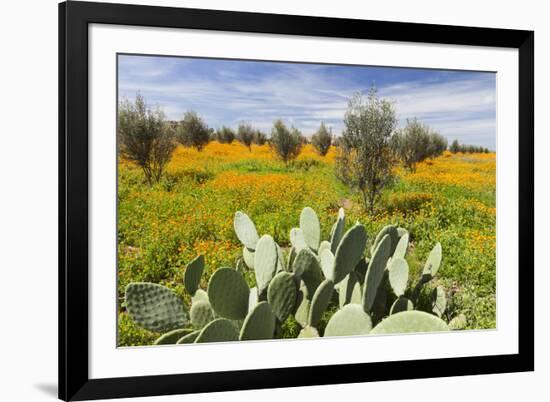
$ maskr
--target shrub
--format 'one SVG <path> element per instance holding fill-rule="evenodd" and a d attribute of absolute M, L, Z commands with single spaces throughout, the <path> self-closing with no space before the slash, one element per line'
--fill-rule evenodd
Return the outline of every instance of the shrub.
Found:
<path fill-rule="evenodd" d="M 365 208 L 372 214 L 374 211 L 375 203 L 382 191 L 392 180 L 394 176 L 392 170 L 395 163 L 390 143 L 390 139 L 397 121 L 393 104 L 387 100 L 381 99 L 377 96 L 376 88 L 372 87 L 365 101 L 361 93 L 357 93 L 350 99 L 344 121 L 345 126 L 343 131 L 336 161 L 336 174 L 338 178 L 351 188 L 358 190 L 361 194 Z"/>
<path fill-rule="evenodd" d="M 230 128 L 225 126 L 222 126 L 222 128 L 218 129 L 215 134 L 215 137 L 218 142 L 224 144 L 230 144 L 234 141 L 236 136 L 235 135 L 234 131 Z"/>
<path fill-rule="evenodd" d="M 173 129 L 166 123 L 163 112 L 159 109 L 153 110 L 148 106 L 141 95 L 137 94 L 134 104 L 125 99 L 119 104 L 118 117 L 118 137 L 121 154 L 128 159 L 134 161 L 142 170 L 149 185 L 160 181 L 164 168 L 169 161 L 175 146 Z"/>
<path fill-rule="evenodd" d="M 324 156 L 328 153 L 332 142 L 332 136 L 331 131 L 327 130 L 326 125 L 322 122 L 318 131 L 312 136 L 311 141 L 312 144 L 319 155 Z"/>
<path fill-rule="evenodd" d="M 250 124 L 241 123 L 238 127 L 237 134 L 237 139 L 244 145 L 248 148 L 249 152 L 251 152 L 251 145 L 254 139 L 255 131 Z"/>
<path fill-rule="evenodd" d="M 205 122 L 193 111 L 185 112 L 184 118 L 178 126 L 176 137 L 181 144 L 187 147 L 195 147 L 199 153 L 210 140 L 210 131 Z"/>
<path fill-rule="evenodd" d="M 458 140 L 455 139 L 452 143 L 449 149 L 451 153 L 456 153 L 460 152 L 460 148 Z"/>
<path fill-rule="evenodd" d="M 287 166 L 299 155 L 302 145 L 301 135 L 300 131 L 294 128 L 288 129 L 281 120 L 277 120 L 274 124 L 271 135 L 270 145 L 276 154 L 285 164 Z"/>
<path fill-rule="evenodd" d="M 258 145 L 264 145 L 267 141 L 267 135 L 261 131 L 260 130 L 256 130 L 254 134 L 253 142 Z"/>

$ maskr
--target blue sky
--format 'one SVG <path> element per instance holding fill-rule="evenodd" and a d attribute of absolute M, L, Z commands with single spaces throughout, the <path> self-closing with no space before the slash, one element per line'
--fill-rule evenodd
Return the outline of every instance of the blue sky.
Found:
<path fill-rule="evenodd" d="M 288 124 L 296 127 L 308 136 L 314 133 L 322 120 L 332 128 L 334 134 L 339 135 L 343 128 L 343 119 L 350 96 L 357 91 L 367 92 L 373 83 L 377 86 L 379 95 L 394 102 L 400 127 L 407 119 L 415 117 L 437 130 L 451 141 L 458 138 L 459 142 L 496 149 L 496 73 L 401 68 L 333 65 L 162 57 L 119 55 L 119 97 L 132 100 L 138 91 L 144 96 L 148 104 L 162 108 L 169 120 L 180 120 L 186 110 L 195 110 L 212 127 L 217 128 L 223 125 L 235 128 L 242 120 L 268 133 L 274 120 L 280 118 Z"/>

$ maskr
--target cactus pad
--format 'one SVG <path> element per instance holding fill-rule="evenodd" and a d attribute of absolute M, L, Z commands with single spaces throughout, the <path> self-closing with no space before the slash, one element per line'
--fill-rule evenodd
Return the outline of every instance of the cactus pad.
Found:
<path fill-rule="evenodd" d="M 363 298 L 363 307 L 366 312 L 371 312 L 377 293 L 380 284 L 383 278 L 387 261 L 390 255 L 391 241 L 390 235 L 386 234 L 380 241 L 377 246 L 370 261 L 364 283 Z"/>
<path fill-rule="evenodd" d="M 411 300 L 403 296 L 400 296 L 399 298 L 395 300 L 391 307 L 390 311 L 390 315 L 398 313 L 404 311 L 409 311 L 414 309 L 414 306 Z"/>
<path fill-rule="evenodd" d="M 406 289 L 408 280 L 409 273 L 409 269 L 407 261 L 401 257 L 393 257 L 390 264 L 389 263 L 388 272 L 389 272 L 388 276 L 390 284 L 395 295 L 399 297 L 403 295 Z"/>
<path fill-rule="evenodd" d="M 259 297 L 258 292 L 256 287 L 254 287 L 250 289 L 248 307 L 248 311 L 250 312 L 255 306 L 259 301 Z"/>
<path fill-rule="evenodd" d="M 345 216 L 343 208 L 339 208 L 338 217 L 336 223 L 335 223 L 331 232 L 331 241 L 330 239 L 331 249 L 332 253 L 335 254 L 338 246 L 339 245 L 343 235 L 345 227 Z"/>
<path fill-rule="evenodd" d="M 199 330 L 191 332 L 190 333 L 181 337 L 181 338 L 177 340 L 176 344 L 187 344 L 194 343 L 197 337 L 201 331 Z"/>
<path fill-rule="evenodd" d="M 184 274 L 184 282 L 185 288 L 190 295 L 194 295 L 199 286 L 201 277 L 204 270 L 205 263 L 203 255 L 199 255 L 188 264 L 187 265 Z"/>
<path fill-rule="evenodd" d="M 440 266 L 441 261 L 442 257 L 442 253 L 441 244 L 438 242 L 434 247 L 430 253 L 427 260 L 423 270 L 422 275 L 425 276 L 435 277 L 436 274 Z"/>
<path fill-rule="evenodd" d="M 334 264 L 335 258 L 332 252 L 328 249 L 324 249 L 319 253 L 320 261 L 320 265 L 323 273 L 326 279 L 334 280 Z"/>
<path fill-rule="evenodd" d="M 244 246 L 243 249 L 243 259 L 247 267 L 251 269 L 254 269 L 254 257 L 255 253 Z"/>
<path fill-rule="evenodd" d="M 303 249 L 308 247 L 303 233 L 301 229 L 297 228 L 292 228 L 290 232 L 290 241 L 293 247 L 295 248 L 296 252 L 298 252 Z"/>
<path fill-rule="evenodd" d="M 320 256 L 322 254 L 323 250 L 327 249 L 330 250 L 330 242 L 323 240 L 320 244 L 317 253 Z"/>
<path fill-rule="evenodd" d="M 305 326 L 300 332 L 298 336 L 298 338 L 316 338 L 320 337 L 318 332 L 316 328 L 311 326 Z"/>
<path fill-rule="evenodd" d="M 302 249 L 295 260 L 294 267 L 296 270 L 295 275 L 301 279 L 307 289 L 307 293 L 311 297 L 323 279 L 323 275 L 317 258 L 309 249 Z M 300 275 L 296 274 L 301 271 Z"/>
<path fill-rule="evenodd" d="M 433 290 L 432 297 L 432 309 L 433 313 L 440 317 L 444 314 L 447 304 L 446 296 L 445 291 L 442 286 L 439 286 Z"/>
<path fill-rule="evenodd" d="M 268 235 L 264 235 L 260 239 L 257 244 L 254 259 L 254 266 L 256 282 L 259 292 L 262 293 L 267 287 L 277 270 L 277 264 L 278 257 L 277 246 L 272 237 Z"/>
<path fill-rule="evenodd" d="M 389 255 L 392 255 L 397 245 L 399 238 L 397 227 L 393 225 L 387 225 L 379 231 L 371 248 L 371 255 L 373 255 L 380 242 L 381 242 L 385 235 L 389 235 L 391 242 L 390 247 L 390 251 Z"/>
<path fill-rule="evenodd" d="M 332 336 L 347 336 L 368 334 L 372 328 L 372 322 L 370 316 L 366 313 L 364 311 L 361 305 L 357 304 L 348 304 L 338 311 L 332 316 L 327 324 L 324 334 L 325 337 Z"/>
<path fill-rule="evenodd" d="M 409 236 L 408 232 L 407 232 L 400 237 L 394 252 L 392 258 L 405 258 L 406 253 L 407 253 L 409 241 Z"/>
<path fill-rule="evenodd" d="M 254 251 L 259 238 L 256 228 L 252 220 L 244 213 L 240 211 L 236 211 L 234 218 L 234 229 L 237 236 L 241 243 L 250 250 Z"/>
<path fill-rule="evenodd" d="M 152 345 L 161 345 L 176 344 L 179 339 L 184 336 L 194 331 L 191 329 L 177 329 L 166 333 L 161 336 L 157 339 L 155 341 Z"/>
<path fill-rule="evenodd" d="M 316 326 L 319 322 L 329 303 L 332 297 L 333 292 L 334 288 L 334 283 L 329 280 L 324 280 L 317 288 L 314 294 L 311 302 L 311 306 L 309 310 L 308 319 L 308 326 Z"/>
<path fill-rule="evenodd" d="M 362 296 L 361 285 L 358 276 L 356 272 L 352 271 L 339 285 L 339 304 L 340 308 L 341 308 L 350 303 L 362 304 Z"/>
<path fill-rule="evenodd" d="M 363 255 L 367 240 L 367 234 L 364 226 L 360 224 L 356 224 L 344 234 L 341 241 L 336 250 L 334 268 L 334 283 L 337 284 L 347 276 L 355 267 Z"/>
<path fill-rule="evenodd" d="M 220 268 L 211 276 L 208 288 L 208 295 L 211 306 L 215 313 L 222 317 L 235 320 L 241 319 L 245 318 L 248 310 L 249 294 L 249 288 L 241 273 L 231 268 Z"/>
<path fill-rule="evenodd" d="M 203 327 L 207 324 L 214 319 L 213 312 L 209 302 L 203 301 L 199 301 L 192 304 L 189 314 L 190 314 L 191 321 L 194 327 L 199 329 Z"/>
<path fill-rule="evenodd" d="M 195 339 L 195 343 L 220 342 L 237 341 L 239 337 L 238 329 L 234 322 L 224 318 L 219 318 L 212 321 L 203 328 Z"/>
<path fill-rule="evenodd" d="M 465 315 L 461 313 L 457 316 L 454 317 L 449 323 L 449 327 L 453 330 L 460 330 L 465 329 L 467 325 L 467 321 Z"/>
<path fill-rule="evenodd" d="M 204 301 L 209 302 L 208 295 L 205 291 L 201 289 L 197 289 L 197 290 L 193 296 L 192 297 L 192 303 L 195 303 L 199 301 Z"/>
<path fill-rule="evenodd" d="M 284 322 L 295 308 L 297 293 L 297 285 L 293 274 L 286 272 L 279 272 L 270 283 L 268 288 L 267 297 L 268 301 L 272 308 L 274 314 L 280 322 Z"/>
<path fill-rule="evenodd" d="M 284 254 L 282 250 L 278 244 L 276 244 L 277 252 L 277 267 L 276 272 L 279 272 L 287 270 L 286 269 L 285 262 L 285 258 Z"/>
<path fill-rule="evenodd" d="M 144 328 L 154 332 L 166 332 L 174 329 L 181 328 L 186 324 L 187 318 L 183 302 L 174 292 L 163 286 L 151 283 L 131 283 L 126 287 L 125 298 L 126 307 L 130 316 L 134 322 Z"/>
<path fill-rule="evenodd" d="M 439 318 L 431 314 L 420 311 L 404 311 L 391 315 L 380 322 L 371 332 L 371 334 L 400 333 L 415 333 L 439 331 L 448 331 L 449 328 L 445 322 Z"/>
<path fill-rule="evenodd" d="M 319 247 L 321 234 L 320 223 L 316 213 L 313 209 L 309 207 L 305 207 L 302 211 L 300 217 L 300 228 L 303 234 L 304 239 L 307 246 L 316 251 L 317 251 Z"/>
<path fill-rule="evenodd" d="M 261 302 L 254 307 L 254 308 L 246 317 L 242 326 L 239 338 L 241 340 L 254 340 L 271 339 L 274 337 L 276 318 L 271 309 L 269 303 L 265 302 Z"/>

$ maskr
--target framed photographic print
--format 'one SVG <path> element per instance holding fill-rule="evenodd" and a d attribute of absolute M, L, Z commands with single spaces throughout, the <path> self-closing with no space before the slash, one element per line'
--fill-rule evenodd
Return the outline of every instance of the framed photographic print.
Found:
<path fill-rule="evenodd" d="M 69 1 L 59 5 L 60 240 L 59 263 L 59 396 L 64 401 L 525 371 L 534 370 L 534 279 L 533 244 L 534 32 L 526 31 Z"/>

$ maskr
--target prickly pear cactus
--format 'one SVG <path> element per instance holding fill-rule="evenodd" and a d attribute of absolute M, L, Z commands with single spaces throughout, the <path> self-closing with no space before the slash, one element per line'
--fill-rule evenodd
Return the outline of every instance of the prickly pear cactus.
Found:
<path fill-rule="evenodd" d="M 222 342 L 237 341 L 239 337 L 238 329 L 234 322 L 229 320 L 225 318 L 219 318 L 212 321 L 203 328 L 195 339 L 194 343 L 218 342 Z"/>
<path fill-rule="evenodd" d="M 353 271 L 348 274 L 344 280 L 340 282 L 339 287 L 339 304 L 340 308 L 341 308 L 350 303 L 362 304 L 362 293 L 361 284 L 359 281 L 358 274 Z"/>
<path fill-rule="evenodd" d="M 241 340 L 254 340 L 271 339 L 274 337 L 276 318 L 271 309 L 269 303 L 265 302 L 259 302 L 254 308 L 246 317 L 242 326 L 239 338 Z"/>
<path fill-rule="evenodd" d="M 467 325 L 467 321 L 465 315 L 461 313 L 453 318 L 449 323 L 449 327 L 453 330 L 461 330 L 465 329 Z"/>
<path fill-rule="evenodd" d="M 216 314 L 222 317 L 234 320 L 244 319 L 247 315 L 249 298 L 249 288 L 241 273 L 231 268 L 220 268 L 211 276 L 208 288 L 208 297 L 212 308 Z"/>
<path fill-rule="evenodd" d="M 208 323 L 214 319 L 213 312 L 210 303 L 205 301 L 199 301 L 192 304 L 190 311 L 191 322 L 195 328 L 201 328 L 208 324 Z"/>
<path fill-rule="evenodd" d="M 336 223 L 335 223 L 331 232 L 331 237 L 330 241 L 332 254 L 335 254 L 338 246 L 341 240 L 344 233 L 345 225 L 345 216 L 343 208 L 339 208 L 338 217 Z"/>
<path fill-rule="evenodd" d="M 275 315 L 280 322 L 284 322 L 294 310 L 298 291 L 295 278 L 293 274 L 284 271 L 278 273 L 272 280 L 268 286 L 267 297 L 269 303 Z"/>
<path fill-rule="evenodd" d="M 440 285 L 433 290 L 432 297 L 432 312 L 441 318 L 444 313 L 447 305 L 447 301 L 445 291 Z"/>
<path fill-rule="evenodd" d="M 430 253 L 427 260 L 422 273 L 423 276 L 435 277 L 436 274 L 440 266 L 442 257 L 442 252 L 441 245 L 438 241 Z"/>
<path fill-rule="evenodd" d="M 329 241 L 323 240 L 320 244 L 317 252 L 318 256 L 321 256 L 323 251 L 326 249 L 331 250 L 331 245 Z"/>
<path fill-rule="evenodd" d="M 329 280 L 324 280 L 318 287 L 315 292 L 312 299 L 310 308 L 308 316 L 308 326 L 317 326 L 330 301 L 331 300 L 334 288 L 334 283 Z"/>
<path fill-rule="evenodd" d="M 300 331 L 298 338 L 318 338 L 320 337 L 318 332 L 316 328 L 315 327 L 307 326 Z"/>
<path fill-rule="evenodd" d="M 259 295 L 256 287 L 254 287 L 250 289 L 248 307 L 248 308 L 249 313 L 255 306 L 255 305 L 259 303 Z"/>
<path fill-rule="evenodd" d="M 376 325 L 371 332 L 371 334 L 400 333 L 436 332 L 447 331 L 450 329 L 445 322 L 439 318 L 431 314 L 420 311 L 404 311 L 389 316 Z"/>
<path fill-rule="evenodd" d="M 408 233 L 409 232 L 405 233 L 400 237 L 394 252 L 392 258 L 405 258 L 408 249 L 409 239 L 409 235 Z"/>
<path fill-rule="evenodd" d="M 236 211 L 234 218 L 234 229 L 237 236 L 241 243 L 250 250 L 254 251 L 259 238 L 256 228 L 252 220 L 244 213 L 240 211 Z"/>
<path fill-rule="evenodd" d="M 332 252 L 328 249 L 323 249 L 319 254 L 320 261 L 320 265 L 323 273 L 326 279 L 334 280 L 334 267 L 335 257 Z"/>
<path fill-rule="evenodd" d="M 384 276 L 387 261 L 390 255 L 391 247 L 391 239 L 390 235 L 386 234 L 377 245 L 369 264 L 364 284 L 363 297 L 363 307 L 366 312 L 371 312 L 377 294 L 378 288 Z"/>
<path fill-rule="evenodd" d="M 190 333 L 181 337 L 176 343 L 177 344 L 187 344 L 194 343 L 196 339 L 200 333 L 200 329 L 196 331 L 190 332 Z"/>
<path fill-rule="evenodd" d="M 272 237 L 268 235 L 263 235 L 257 243 L 254 259 L 254 268 L 257 286 L 260 293 L 264 291 L 275 274 L 277 270 L 277 265 L 278 255 L 277 246 Z"/>
<path fill-rule="evenodd" d="M 192 297 L 192 303 L 195 303 L 199 301 L 204 301 L 209 302 L 208 295 L 205 291 L 201 289 L 197 289 L 197 290 L 193 296 Z"/>
<path fill-rule="evenodd" d="M 364 311 L 361 305 L 357 304 L 348 304 L 339 310 L 332 316 L 327 324 L 324 334 L 325 337 L 334 336 L 342 336 L 361 335 L 368 334 L 372 328 L 372 322 L 370 316 L 366 313 Z"/>
<path fill-rule="evenodd" d="M 125 304 L 129 314 L 135 323 L 148 330 L 162 333 L 184 327 L 187 322 L 187 316 L 183 302 L 173 291 L 161 285 L 150 283 L 131 283 L 126 287 L 125 298 Z"/>
<path fill-rule="evenodd" d="M 299 289 L 296 306 L 297 305 L 296 311 L 294 312 L 294 316 L 297 322 L 303 327 L 307 327 L 309 313 L 311 306 L 311 302 L 310 297 L 308 294 L 307 289 L 305 286 Z"/>
<path fill-rule="evenodd" d="M 157 339 L 155 341 L 152 345 L 163 345 L 176 344 L 179 339 L 184 336 L 194 331 L 191 329 L 177 329 L 166 333 L 161 336 Z"/>
<path fill-rule="evenodd" d="M 320 242 L 321 232 L 320 223 L 316 213 L 313 209 L 309 207 L 305 207 L 302 211 L 300 217 L 300 228 L 303 234 L 305 242 L 312 250 L 317 251 L 319 247 Z"/>
<path fill-rule="evenodd" d="M 336 284 L 343 280 L 355 267 L 363 255 L 366 246 L 367 238 L 365 227 L 360 224 L 356 224 L 344 234 L 336 250 L 334 266 L 334 283 Z"/>
<path fill-rule="evenodd" d="M 393 257 L 389 265 L 388 270 L 388 276 L 390 284 L 395 295 L 399 297 L 403 295 L 406 289 L 408 280 L 409 273 L 409 269 L 407 261 L 401 257 Z"/>
<path fill-rule="evenodd" d="M 308 246 L 305 239 L 303 231 L 299 228 L 292 228 L 290 232 L 290 239 L 291 245 L 295 248 L 296 252 L 298 252 L 303 249 L 308 248 Z"/>
<path fill-rule="evenodd" d="M 184 274 L 184 285 L 187 292 L 192 296 L 194 295 L 197 290 L 199 286 L 201 277 L 203 273 L 205 264 L 204 257 L 203 255 L 199 255 L 188 264 L 187 265 Z"/>
<path fill-rule="evenodd" d="M 390 315 L 398 313 L 404 311 L 409 311 L 414 309 L 414 306 L 412 302 L 407 298 L 403 296 L 401 296 L 395 300 L 391 307 L 390 311 Z"/>
<path fill-rule="evenodd" d="M 307 289 L 309 295 L 312 296 L 315 291 L 324 278 L 317 258 L 310 249 L 302 249 L 298 254 L 293 264 L 294 274 L 303 281 Z"/>
<path fill-rule="evenodd" d="M 399 237 L 396 225 L 387 225 L 379 231 L 371 248 L 371 255 L 373 255 L 380 242 L 381 242 L 385 235 L 388 235 L 391 241 L 389 254 L 392 255 L 397 245 Z"/>
<path fill-rule="evenodd" d="M 246 246 L 243 246 L 243 258 L 244 262 L 248 268 L 253 269 L 254 269 L 254 252 L 249 250 L 248 249 Z"/>

